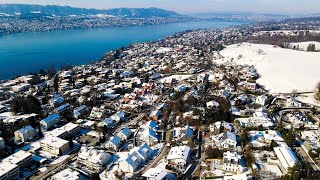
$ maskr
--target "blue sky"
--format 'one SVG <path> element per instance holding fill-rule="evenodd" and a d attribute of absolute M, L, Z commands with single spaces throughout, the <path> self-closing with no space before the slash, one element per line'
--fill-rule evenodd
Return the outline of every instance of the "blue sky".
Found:
<path fill-rule="evenodd" d="M 0 0 L 0 3 L 12 3 L 35 4 L 43 4 L 66 5 L 78 7 L 93 8 L 105 9 L 119 7 L 155 7 L 167 9 L 186 14 L 190 13 L 209 12 L 250 12 L 267 13 L 290 14 L 305 14 L 320 13 L 320 0 Z"/>

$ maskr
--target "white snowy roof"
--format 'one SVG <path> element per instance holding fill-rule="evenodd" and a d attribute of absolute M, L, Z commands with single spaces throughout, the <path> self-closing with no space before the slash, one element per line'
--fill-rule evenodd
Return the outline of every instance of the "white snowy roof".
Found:
<path fill-rule="evenodd" d="M 181 159 L 187 160 L 189 155 L 190 149 L 190 147 L 186 146 L 175 146 L 177 147 L 172 147 L 167 157 L 168 160 Z"/>
<path fill-rule="evenodd" d="M 41 139 L 41 143 L 49 144 L 49 145 L 54 147 L 59 148 L 63 146 L 69 142 L 67 141 L 57 137 L 51 136 L 45 136 L 45 137 L 42 141 Z"/>
<path fill-rule="evenodd" d="M 164 179 L 167 175 L 168 174 L 164 169 L 158 168 L 151 168 L 145 172 L 142 176 L 147 178 L 151 178 L 155 180 L 160 180 Z"/>
<path fill-rule="evenodd" d="M 8 157 L 2 160 L 2 162 L 9 162 L 13 164 L 17 164 L 27 158 L 32 156 L 32 154 L 28 152 L 21 150 Z"/>
<path fill-rule="evenodd" d="M 78 180 L 80 177 L 80 173 L 76 171 L 74 171 L 68 168 L 69 169 L 65 169 L 56 174 L 52 176 L 52 179 L 59 180 Z"/>
<path fill-rule="evenodd" d="M 290 147 L 286 146 L 282 146 L 278 147 L 274 147 L 274 150 L 281 163 L 285 169 L 288 169 L 289 167 L 293 167 L 298 160 L 296 156 Z"/>
<path fill-rule="evenodd" d="M 1 162 L 0 165 L 0 177 L 4 175 L 14 169 L 18 167 L 16 164 L 13 164 L 9 162 Z"/>
<path fill-rule="evenodd" d="M 99 164 L 103 162 L 104 162 L 105 159 L 107 159 L 111 158 L 111 155 L 107 153 L 103 150 L 100 150 L 83 146 L 83 148 L 82 146 L 78 155 L 78 159 L 79 158 L 89 161 L 88 162 Z"/>

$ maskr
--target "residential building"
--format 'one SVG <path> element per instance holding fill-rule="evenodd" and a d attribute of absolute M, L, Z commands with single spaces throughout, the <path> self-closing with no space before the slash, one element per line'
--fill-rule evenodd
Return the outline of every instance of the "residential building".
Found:
<path fill-rule="evenodd" d="M 18 144 L 23 143 L 27 141 L 29 141 L 33 139 L 35 135 L 35 131 L 34 128 L 32 128 L 29 124 L 28 126 L 24 126 L 24 127 L 14 132 L 15 138 L 15 143 Z"/>
<path fill-rule="evenodd" d="M 31 87 L 31 85 L 27 83 L 20 83 L 20 84 L 13 86 L 12 85 L 12 90 L 16 92 L 20 92 L 29 90 Z"/>
<path fill-rule="evenodd" d="M 89 118 L 94 120 L 98 120 L 103 119 L 106 114 L 106 110 L 104 108 L 100 108 L 94 107 L 91 111 Z"/>
<path fill-rule="evenodd" d="M 64 101 L 64 99 L 62 95 L 58 94 L 57 94 L 53 96 L 54 97 L 50 99 L 49 102 L 51 106 L 55 107 L 61 105 Z"/>
<path fill-rule="evenodd" d="M 153 130 L 149 128 L 148 128 L 144 130 L 140 133 L 139 138 L 141 141 L 145 142 L 150 146 L 152 146 L 158 143 L 159 143 L 159 138 L 156 132 Z"/>
<path fill-rule="evenodd" d="M 77 137 L 80 133 L 80 126 L 79 126 L 76 124 L 70 122 L 70 123 L 67 124 L 59 128 L 55 128 L 55 129 L 47 133 L 48 135 L 58 137 L 62 139 L 69 140 L 69 137 L 74 138 L 72 137 Z"/>
<path fill-rule="evenodd" d="M 1 137 L 0 138 L 0 149 L 5 149 L 6 146 L 5 145 L 4 139 Z"/>
<path fill-rule="evenodd" d="M 100 172 L 107 164 L 112 158 L 112 156 L 108 153 L 103 150 L 94 149 L 94 148 L 82 146 L 78 154 L 77 162 L 80 164 L 85 166 L 90 170 L 94 172 Z"/>
<path fill-rule="evenodd" d="M 66 169 L 65 169 L 57 173 L 50 178 L 53 180 L 80 180 L 80 173 L 75 170 L 72 170 L 68 168 Z"/>
<path fill-rule="evenodd" d="M 107 146 L 105 147 L 113 150 L 118 150 L 120 146 L 122 143 L 122 139 L 117 135 L 112 138 L 111 139 L 109 142 L 107 142 L 105 146 Z"/>
<path fill-rule="evenodd" d="M 226 149 L 232 149 L 236 148 L 237 143 L 236 136 L 235 134 L 228 131 L 226 132 L 224 132 L 214 137 L 213 138 L 213 139 L 218 146 Z"/>
<path fill-rule="evenodd" d="M 287 173 L 289 168 L 293 167 L 296 163 L 299 163 L 299 161 L 295 154 L 292 150 L 291 148 L 286 145 L 285 145 L 278 147 L 274 147 L 274 151 L 280 162 L 280 169 L 285 173 Z"/>
<path fill-rule="evenodd" d="M 86 114 L 88 111 L 88 109 L 86 105 L 82 105 L 82 106 L 75 108 L 73 112 L 73 117 L 77 119 L 82 115 Z"/>
<path fill-rule="evenodd" d="M 72 107 L 69 103 L 65 103 L 67 104 L 64 104 L 58 107 L 54 110 L 54 113 L 62 114 L 67 112 L 71 110 L 72 108 Z"/>
<path fill-rule="evenodd" d="M 19 174 L 20 170 L 19 172 L 19 168 L 16 164 L 12 164 L 9 162 L 1 162 L 0 165 L 0 180 L 17 179 L 18 179 Z"/>
<path fill-rule="evenodd" d="M 175 127 L 173 130 L 173 136 L 174 140 L 180 140 L 185 141 L 192 137 L 194 134 L 194 130 L 191 126 L 187 125 L 186 126 L 181 128 L 182 127 Z"/>
<path fill-rule="evenodd" d="M 52 128 L 57 125 L 60 120 L 60 115 L 58 114 L 54 114 L 50 115 L 46 118 L 40 121 L 40 126 L 42 131 L 46 131 Z"/>
<path fill-rule="evenodd" d="M 130 154 L 126 160 L 120 162 L 119 165 L 122 171 L 125 172 L 132 173 L 136 171 L 140 166 L 142 162 L 139 156 L 136 152 L 134 152 Z"/>
<path fill-rule="evenodd" d="M 166 171 L 166 170 L 159 168 L 151 168 L 145 172 L 142 176 L 143 177 L 147 178 L 147 180 L 161 180 L 165 179 L 168 174 Z"/>
<path fill-rule="evenodd" d="M 160 119 L 160 118 L 163 114 L 162 111 L 158 110 L 154 110 L 156 111 L 152 111 L 152 114 L 151 112 L 150 117 L 151 119 L 156 121 Z"/>
<path fill-rule="evenodd" d="M 168 160 L 170 164 L 176 165 L 177 167 L 182 169 L 186 168 L 188 164 L 188 160 L 190 155 L 190 147 L 186 146 L 175 146 L 177 147 L 172 147 L 167 157 L 167 161 Z"/>
<path fill-rule="evenodd" d="M 9 163 L 17 165 L 20 170 L 24 169 L 23 168 L 32 164 L 32 154 L 26 151 L 21 150 L 17 152 L 2 160 L 2 162 L 9 162 Z"/>
<path fill-rule="evenodd" d="M 119 163 L 120 169 L 124 172 L 128 172 L 132 173 L 136 171 L 139 167 L 143 165 L 147 162 L 148 162 L 151 157 L 152 157 L 153 151 L 147 144 L 143 144 L 140 148 L 137 147 L 130 151 L 128 158 L 126 160 L 122 161 Z"/>
<path fill-rule="evenodd" d="M 69 141 L 65 140 L 62 139 L 57 137 L 51 136 L 45 136 L 45 138 L 44 139 L 40 141 L 40 145 L 43 150 L 48 152 L 54 155 L 62 155 L 66 153 L 70 148 Z"/>
<path fill-rule="evenodd" d="M 129 140 L 127 139 L 132 135 L 132 131 L 127 127 L 123 129 L 117 134 L 122 140 L 123 141 Z"/>
<path fill-rule="evenodd" d="M 232 152 L 228 151 L 223 153 L 223 170 L 233 172 L 242 172 L 242 166 L 240 165 L 240 161 L 241 157 L 236 153 L 238 152 Z"/>
<path fill-rule="evenodd" d="M 262 96 L 258 96 L 256 99 L 256 102 L 255 103 L 260 105 L 265 106 L 267 101 L 268 97 L 264 95 L 260 95 Z"/>

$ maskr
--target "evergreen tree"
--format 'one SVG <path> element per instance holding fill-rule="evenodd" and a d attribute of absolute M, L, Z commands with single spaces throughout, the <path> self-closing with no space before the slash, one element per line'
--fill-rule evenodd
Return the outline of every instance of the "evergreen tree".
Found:
<path fill-rule="evenodd" d="M 41 126 L 39 126 L 38 131 L 38 137 L 43 137 L 42 130 L 41 131 Z"/>
<path fill-rule="evenodd" d="M 69 145 L 72 149 L 74 145 L 73 141 L 72 136 L 73 135 L 69 134 Z"/>
<path fill-rule="evenodd" d="M 92 173 L 90 177 L 90 180 L 100 180 L 99 174 L 97 173 Z"/>

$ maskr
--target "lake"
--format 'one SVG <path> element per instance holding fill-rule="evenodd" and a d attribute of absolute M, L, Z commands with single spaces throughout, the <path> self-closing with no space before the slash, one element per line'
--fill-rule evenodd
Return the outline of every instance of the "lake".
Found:
<path fill-rule="evenodd" d="M 172 35 L 177 32 L 188 30 L 215 28 L 223 28 L 235 25 L 245 24 L 241 21 L 229 21 L 215 20 L 213 21 L 199 21 L 175 23 L 157 25 L 124 27 L 86 29 L 64 30 L 45 32 L 31 32 L 12 35 L 8 35 L 0 37 L 0 80 L 12 78 L 16 76 L 26 74 L 32 72 L 37 72 L 41 69 L 47 70 L 52 64 L 57 69 L 62 66 L 67 65 L 77 65 L 86 64 L 90 62 L 99 60 L 106 52 L 137 42 L 152 41 L 158 40 L 167 36 Z"/>

